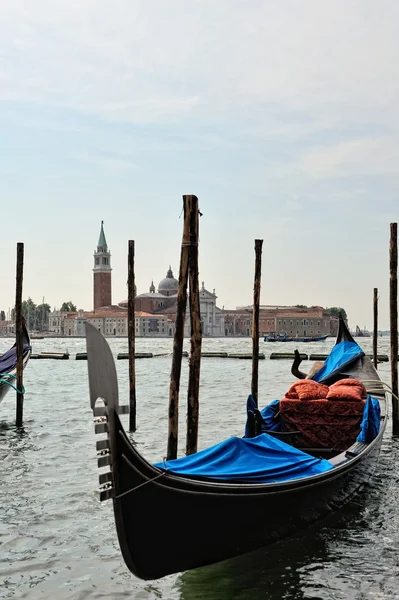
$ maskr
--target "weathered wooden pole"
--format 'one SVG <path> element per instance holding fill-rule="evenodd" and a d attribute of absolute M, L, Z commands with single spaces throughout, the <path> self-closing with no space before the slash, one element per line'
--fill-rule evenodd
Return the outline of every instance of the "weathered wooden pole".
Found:
<path fill-rule="evenodd" d="M 373 363 L 375 368 L 378 369 L 378 361 L 377 357 L 378 353 L 378 289 L 374 287 L 373 306 Z"/>
<path fill-rule="evenodd" d="M 200 372 L 202 336 L 200 308 L 199 285 L 198 253 L 199 235 L 199 218 L 198 199 L 195 195 L 186 196 L 188 204 L 190 217 L 190 240 L 188 265 L 189 287 L 190 315 L 191 334 L 188 390 L 187 415 L 186 456 L 197 452 L 198 436 L 199 400 Z"/>
<path fill-rule="evenodd" d="M 21 427 L 23 423 L 23 406 L 24 396 L 22 392 L 23 390 L 23 343 L 24 339 L 23 328 L 22 305 L 23 268 L 24 260 L 24 244 L 20 242 L 17 245 L 16 285 L 15 310 L 16 352 L 17 350 L 17 376 L 16 385 L 17 389 L 16 396 L 16 426 Z"/>
<path fill-rule="evenodd" d="M 128 341 L 129 363 L 129 404 L 130 408 L 129 417 L 129 430 L 132 432 L 136 431 L 136 388 L 135 365 L 135 276 L 134 267 L 135 245 L 134 240 L 129 240 L 128 245 Z"/>
<path fill-rule="evenodd" d="M 398 395 L 398 286 L 397 281 L 398 259 L 397 234 L 397 223 L 391 223 L 390 226 L 391 235 L 390 240 L 390 351 L 391 373 L 392 389 L 393 393 L 392 398 L 392 408 L 393 434 L 399 434 L 399 404 L 394 395 Z"/>
<path fill-rule="evenodd" d="M 255 267 L 254 286 L 253 307 L 252 330 L 252 343 L 253 347 L 252 354 L 252 372 L 251 393 L 257 405 L 258 405 L 258 379 L 259 357 L 259 316 L 260 300 L 261 278 L 261 261 L 263 240 L 255 239 Z"/>
<path fill-rule="evenodd" d="M 184 220 L 180 262 L 179 279 L 179 285 L 177 297 L 175 330 L 174 335 L 172 363 L 170 379 L 169 403 L 168 420 L 169 418 L 168 429 L 167 460 L 177 458 L 178 434 L 179 394 L 184 335 L 184 329 L 186 312 L 187 300 L 188 265 L 190 220 L 187 197 L 183 195 L 183 202 Z"/>

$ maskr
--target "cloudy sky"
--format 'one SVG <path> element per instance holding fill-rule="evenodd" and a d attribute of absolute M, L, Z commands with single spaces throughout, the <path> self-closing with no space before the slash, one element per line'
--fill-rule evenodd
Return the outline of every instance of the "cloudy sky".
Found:
<path fill-rule="evenodd" d="M 380 326 L 389 326 L 389 223 L 398 220 L 399 208 L 399 42 L 397 36 L 399 4 L 396 0 L 245 0 L 34 0 L 0 0 L 0 170 L 2 281 L 0 288 L 0 308 L 6 310 L 14 303 L 16 242 L 25 242 L 24 296 L 56 306 L 70 299 L 84 309 L 92 309 L 92 259 L 102 218 L 112 255 L 114 303 L 126 298 L 127 239 L 136 240 L 136 275 L 139 294 L 163 278 L 170 263 L 177 275 L 182 227 L 182 194 L 194 193 L 200 198 L 201 218 L 200 276 L 208 289 L 216 288 L 219 305 L 230 308 L 252 302 L 255 238 L 264 238 L 262 296 L 263 304 L 301 304 L 346 307 L 351 325 L 371 326 L 373 287 L 380 288 Z"/>

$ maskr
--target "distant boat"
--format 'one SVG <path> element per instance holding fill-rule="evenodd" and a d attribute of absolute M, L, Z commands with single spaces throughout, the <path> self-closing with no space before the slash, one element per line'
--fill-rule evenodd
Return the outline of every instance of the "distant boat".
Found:
<path fill-rule="evenodd" d="M 323 341 L 327 339 L 328 335 L 323 336 L 311 337 L 290 337 L 286 335 L 279 335 L 275 336 L 264 336 L 264 342 L 319 342 Z"/>
<path fill-rule="evenodd" d="M 352 335 L 355 337 L 370 337 L 370 332 L 365 329 L 365 327 L 362 331 L 357 324 L 356 327 L 356 332 Z"/>

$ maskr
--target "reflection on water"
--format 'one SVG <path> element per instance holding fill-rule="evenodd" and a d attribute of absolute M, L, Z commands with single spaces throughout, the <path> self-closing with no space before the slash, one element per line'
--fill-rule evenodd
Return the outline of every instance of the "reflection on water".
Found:
<path fill-rule="evenodd" d="M 320 535 L 304 539 L 294 539 L 288 544 L 277 544 L 271 549 L 263 549 L 236 559 L 194 571 L 188 572 L 181 576 L 180 585 L 181 600 L 199 600 L 203 598 L 221 598 L 250 599 L 264 598 L 277 599 L 290 598 L 299 600 L 305 597 L 301 584 L 301 568 L 311 565 L 313 569 L 319 564 L 324 561 L 327 554 L 326 545 Z"/>
<path fill-rule="evenodd" d="M 15 398 L 11 392 L 0 406 L 0 475 L 2 498 L 0 505 L 0 598 L 52 599 L 129 598 L 141 600 L 165 599 L 184 600 L 215 599 L 361 599 L 399 598 L 399 532 L 398 483 L 399 445 L 387 433 L 383 446 L 379 470 L 365 491 L 340 514 L 302 537 L 230 561 L 152 582 L 141 582 L 128 572 L 122 560 L 116 536 L 111 502 L 100 504 L 96 495 L 98 476 L 95 454 L 95 439 L 89 407 L 86 362 L 72 360 L 66 361 L 31 361 L 25 373 L 24 428 L 18 431 L 14 428 Z M 201 370 L 200 449 L 233 434 L 242 436 L 245 420 L 245 405 L 251 379 L 251 362 L 204 358 Z M 158 460 L 165 455 L 167 432 L 167 413 L 170 357 L 137 361 L 138 429 L 134 437 L 140 451 L 150 460 Z M 291 382 L 289 362 L 264 360 L 260 364 L 260 403 L 280 397 Z M 71 355 L 85 350 L 83 340 L 37 340 L 34 350 L 70 351 Z M 251 352 L 251 340 L 204 340 L 204 350 Z M 180 422 L 180 455 L 184 450 L 187 365 L 183 364 Z M 138 351 L 171 352 L 172 340 L 137 340 Z M 128 361 L 117 361 L 121 400 L 126 402 L 128 394 Z M 306 345 L 305 352 L 327 352 L 334 340 L 328 340 L 325 344 Z M 126 351 L 126 340 L 111 340 L 113 352 Z M 387 354 L 389 341 L 382 338 L 379 352 Z M 275 344 L 273 348 L 263 347 L 264 352 L 288 350 Z M 380 366 L 384 378 L 389 380 L 389 365 Z M 154 519 L 165 518 L 165 507 L 161 507 Z M 0 339 L 0 353 L 8 348 L 8 342 Z M 366 351 L 370 351 L 371 340 L 362 340 Z M 265 519 L 274 519 L 273 515 L 265 514 Z"/>
<path fill-rule="evenodd" d="M 376 475 L 359 496 L 339 513 L 328 518 L 322 525 L 307 531 L 306 535 L 225 562 L 182 574 L 179 587 L 181 600 L 199 600 L 203 598 L 218 600 L 227 598 L 254 600 L 260 598 L 267 600 L 290 599 L 294 600 L 311 599 L 334 599 L 399 598 L 399 569 L 398 565 L 399 535 L 397 529 L 398 518 L 396 502 L 399 478 L 390 473 L 391 467 L 399 458 L 399 441 L 395 440 L 393 444 L 385 443 L 381 458 L 382 474 Z M 274 515 L 264 515 L 272 520 Z M 390 514 L 393 519 L 386 518 Z"/>

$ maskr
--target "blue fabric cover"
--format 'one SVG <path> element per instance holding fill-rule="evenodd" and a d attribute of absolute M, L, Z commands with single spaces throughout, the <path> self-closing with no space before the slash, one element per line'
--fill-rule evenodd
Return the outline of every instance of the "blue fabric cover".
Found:
<path fill-rule="evenodd" d="M 0 357 L 0 376 L 9 373 L 16 368 L 17 361 L 16 348 L 14 345 L 13 347 Z M 27 353 L 31 347 L 26 344 L 23 348 L 23 356 L 25 357 Z"/>
<path fill-rule="evenodd" d="M 380 413 L 381 413 L 379 400 L 368 395 L 365 403 L 361 425 L 361 429 L 360 433 L 356 439 L 356 441 L 370 443 L 378 435 L 380 427 Z"/>
<path fill-rule="evenodd" d="M 324 366 L 312 378 L 313 380 L 321 383 L 332 375 L 337 372 L 341 372 L 343 368 L 349 365 L 360 357 L 364 355 L 364 352 L 356 342 L 347 341 L 343 341 L 334 346 L 325 362 Z"/>
<path fill-rule="evenodd" d="M 265 407 L 260 411 L 260 413 L 265 424 L 267 430 L 274 431 L 281 431 L 281 422 L 279 418 L 275 416 L 279 413 L 279 408 L 280 400 L 273 400 Z"/>
<path fill-rule="evenodd" d="M 271 431 L 281 431 L 281 422 L 280 418 L 276 416 L 279 410 L 279 400 L 273 400 L 265 407 L 260 411 L 259 411 L 262 418 L 261 429 L 262 432 Z M 247 415 L 249 411 L 254 412 L 257 408 L 255 401 L 252 395 L 249 395 L 247 401 Z M 248 429 L 248 419 L 245 428 L 245 432 L 244 436 L 248 437 L 249 434 Z"/>
<path fill-rule="evenodd" d="M 218 444 L 194 454 L 177 459 L 154 464 L 157 468 L 170 471 L 176 474 L 218 480 L 251 483 L 270 483 L 302 478 L 322 473 L 334 468 L 327 460 L 315 458 L 267 434 L 262 434 L 254 438 L 244 438 L 232 437 Z"/>

